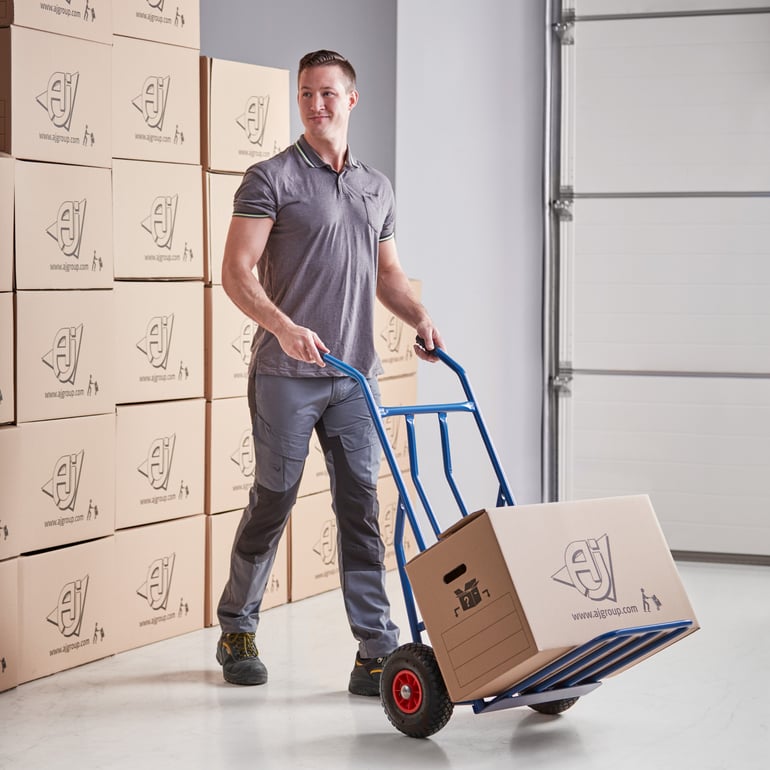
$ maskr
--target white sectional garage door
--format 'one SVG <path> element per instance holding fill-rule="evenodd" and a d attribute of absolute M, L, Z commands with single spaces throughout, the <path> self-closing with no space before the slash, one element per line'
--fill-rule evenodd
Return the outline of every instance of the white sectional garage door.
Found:
<path fill-rule="evenodd" d="M 555 495 L 562 499 L 648 492 L 674 550 L 770 556 L 770 247 L 770 4 L 647 0 L 574 0 L 561 9 L 559 154 L 559 221 L 551 268 L 558 323 L 554 328 L 556 457 Z"/>

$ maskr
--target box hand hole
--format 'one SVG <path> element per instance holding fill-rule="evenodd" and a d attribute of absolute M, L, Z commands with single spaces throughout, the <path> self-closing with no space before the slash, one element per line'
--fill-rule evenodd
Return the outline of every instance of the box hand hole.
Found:
<path fill-rule="evenodd" d="M 467 572 L 467 568 L 465 564 L 461 564 L 454 568 L 444 575 L 443 580 L 447 585 L 454 581 L 461 576 Z"/>

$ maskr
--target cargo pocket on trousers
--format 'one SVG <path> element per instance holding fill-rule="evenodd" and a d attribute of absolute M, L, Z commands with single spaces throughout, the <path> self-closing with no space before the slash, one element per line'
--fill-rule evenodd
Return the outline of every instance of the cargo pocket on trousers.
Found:
<path fill-rule="evenodd" d="M 258 484 L 273 491 L 282 492 L 288 490 L 300 480 L 308 448 L 308 440 L 301 435 L 277 432 L 257 414 L 255 425 L 256 480 Z"/>

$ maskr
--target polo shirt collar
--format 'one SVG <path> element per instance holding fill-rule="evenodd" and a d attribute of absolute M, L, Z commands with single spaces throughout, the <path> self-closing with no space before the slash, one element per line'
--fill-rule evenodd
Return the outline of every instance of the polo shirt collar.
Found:
<path fill-rule="evenodd" d="M 316 168 L 328 167 L 330 165 L 323 161 L 320 157 L 305 139 L 304 135 L 301 135 L 295 144 L 305 162 L 310 166 Z M 358 160 L 352 155 L 349 145 L 347 149 L 346 166 L 356 168 L 360 165 Z"/>

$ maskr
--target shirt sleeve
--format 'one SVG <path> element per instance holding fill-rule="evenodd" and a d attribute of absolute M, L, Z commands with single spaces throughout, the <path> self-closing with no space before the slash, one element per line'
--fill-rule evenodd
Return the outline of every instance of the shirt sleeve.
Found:
<path fill-rule="evenodd" d="M 387 197 L 386 211 L 385 216 L 379 237 L 379 242 L 386 241 L 394 237 L 395 231 L 395 202 L 393 190 L 389 180 L 386 185 L 385 193 Z"/>
<path fill-rule="evenodd" d="M 274 189 L 263 169 L 257 164 L 246 171 L 242 181 L 234 196 L 233 209 L 233 216 L 276 219 L 277 203 Z"/>

